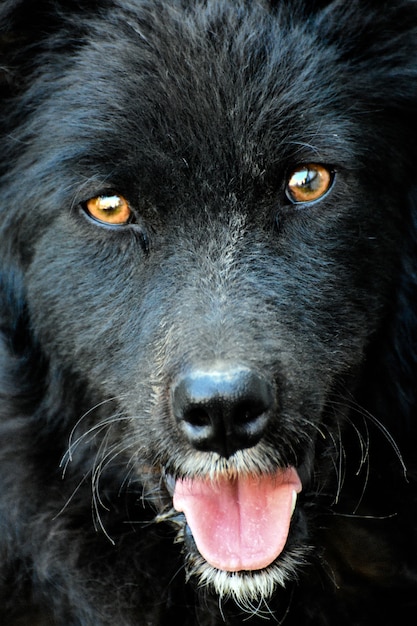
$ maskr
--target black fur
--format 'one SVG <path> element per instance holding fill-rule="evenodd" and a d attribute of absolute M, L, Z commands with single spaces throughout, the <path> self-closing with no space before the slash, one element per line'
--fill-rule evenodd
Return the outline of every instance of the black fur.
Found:
<path fill-rule="evenodd" d="M 1 99 L 0 228 L 1 270 L 0 297 L 0 622 L 9 625 L 95 626 L 257 624 L 365 626 L 397 623 L 414 625 L 417 618 L 416 456 L 417 356 L 417 225 L 416 221 L 417 1 L 233 0 L 3 0 L 0 9 L 0 95 Z M 172 511 L 172 481 L 178 477 L 272 472 L 286 466 L 296 466 L 303 485 L 283 554 L 263 573 L 218 574 L 199 557 L 183 516 Z M 191 369 L 219 363 L 249 367 L 267 380 L 276 394 L 266 427 L 249 448 L 229 439 L 233 454 L 204 450 L 175 421 L 170 399 L 175 382 Z M 287 179 L 296 165 L 320 162 L 335 174 L 332 189 L 315 203 L 292 204 L 286 192 Z M 102 226 L 86 215 L 85 202 L 99 194 L 123 194 L 134 211 L 134 221 L 119 227 Z"/>

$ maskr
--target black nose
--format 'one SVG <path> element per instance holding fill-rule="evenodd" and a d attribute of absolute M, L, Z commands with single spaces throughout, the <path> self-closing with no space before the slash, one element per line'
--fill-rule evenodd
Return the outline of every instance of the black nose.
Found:
<path fill-rule="evenodd" d="M 227 458 L 238 450 L 254 446 L 262 438 L 275 405 L 275 395 L 272 383 L 258 373 L 246 367 L 223 367 L 222 368 L 194 370 L 181 377 L 172 388 L 172 410 L 179 427 L 190 443 L 198 450 L 217 452 Z"/>

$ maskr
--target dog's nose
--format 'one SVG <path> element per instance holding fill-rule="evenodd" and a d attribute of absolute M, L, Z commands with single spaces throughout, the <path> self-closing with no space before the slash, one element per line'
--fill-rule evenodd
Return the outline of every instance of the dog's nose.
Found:
<path fill-rule="evenodd" d="M 227 458 L 238 450 L 254 446 L 261 438 L 273 413 L 275 405 L 275 396 L 273 384 L 257 372 L 242 366 L 192 370 L 177 380 L 172 389 L 171 397 L 173 414 L 181 431 L 192 445 L 199 450 L 216 452 Z"/>

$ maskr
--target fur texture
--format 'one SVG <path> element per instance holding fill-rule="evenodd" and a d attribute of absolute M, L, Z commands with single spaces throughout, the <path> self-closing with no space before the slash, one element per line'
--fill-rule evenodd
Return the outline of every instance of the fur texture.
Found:
<path fill-rule="evenodd" d="M 415 623 L 417 604 L 416 486 L 417 326 L 416 311 L 417 3 L 413 0 L 378 1 L 112 0 L 3 0 L 0 9 L 1 162 L 0 167 L 0 620 L 7 625 L 93 626 L 259 624 L 364 626 Z M 172 494 L 176 479 L 243 480 L 249 476 L 261 477 L 295 467 L 302 485 L 283 552 L 266 568 L 232 573 L 213 567 L 200 555 L 183 514 L 173 509 Z M 219 436 L 201 416 L 177 417 L 182 391 L 196 373 L 214 370 L 225 376 L 247 376 L 269 399 L 265 416 L 233 417 L 231 433 Z M 107 225 L 91 217 L 91 198 L 126 198 L 131 216 L 123 225 Z M 295 203 L 291 185 L 296 172 L 315 173 L 317 163 L 330 178 L 324 193 Z"/>

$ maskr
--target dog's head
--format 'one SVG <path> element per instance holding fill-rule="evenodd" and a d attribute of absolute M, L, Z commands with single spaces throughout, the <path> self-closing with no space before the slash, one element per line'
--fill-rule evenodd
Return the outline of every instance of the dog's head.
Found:
<path fill-rule="evenodd" d="M 158 507 L 158 519 L 178 523 L 188 570 L 221 594 L 247 601 L 266 595 L 295 575 L 310 549 L 309 513 L 319 491 L 338 496 L 342 425 L 354 405 L 354 392 L 365 354 L 392 305 L 400 264 L 401 240 L 408 217 L 408 195 L 413 175 L 411 128 L 415 98 L 415 3 L 380 9 L 372 3 L 230 2 L 144 2 L 104 3 L 99 14 L 93 4 L 56 13 L 44 24 L 43 12 L 24 3 L 5 3 L 7 67 L 2 81 L 6 97 L 3 136 L 5 154 L 2 184 L 2 252 L 9 270 L 4 281 L 8 296 L 18 288 L 25 328 L 47 366 L 43 382 L 48 400 L 37 399 L 49 432 L 69 433 L 83 415 L 71 439 L 72 467 L 92 470 L 96 490 L 101 488 L 97 476 L 111 470 L 143 487 L 143 497 Z M 76 395 L 51 393 L 59 382 L 63 389 L 77 389 Z"/>

